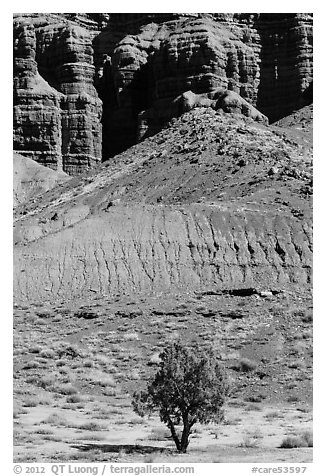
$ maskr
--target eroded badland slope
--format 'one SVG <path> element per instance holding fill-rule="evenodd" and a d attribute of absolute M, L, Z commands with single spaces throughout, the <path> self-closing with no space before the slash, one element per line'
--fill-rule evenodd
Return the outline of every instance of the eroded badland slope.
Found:
<path fill-rule="evenodd" d="M 258 285 L 281 288 L 293 284 L 309 286 L 311 277 L 311 235 L 312 149 L 305 132 L 297 131 L 297 137 L 287 138 L 287 129 L 267 127 L 240 116 L 199 108 L 183 115 L 160 133 L 116 157 L 96 171 L 72 179 L 32 202 L 18 208 L 15 229 L 16 259 L 15 270 L 15 289 L 17 298 L 38 300 L 85 296 L 94 293 L 108 293 L 135 292 L 207 285 L 237 287 Z"/>

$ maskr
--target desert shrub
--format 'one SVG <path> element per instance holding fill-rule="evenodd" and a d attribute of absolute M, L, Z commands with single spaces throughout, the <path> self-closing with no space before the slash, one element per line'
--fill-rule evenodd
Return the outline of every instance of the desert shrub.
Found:
<path fill-rule="evenodd" d="M 77 346 L 69 343 L 70 342 L 61 342 L 57 345 L 56 352 L 60 360 L 63 357 L 68 357 L 74 359 L 78 357 L 83 357 L 84 353 L 83 352 L 79 350 Z"/>
<path fill-rule="evenodd" d="M 85 360 L 87 361 L 84 361 L 83 366 L 87 368 L 92 368 L 94 364 L 93 361 L 89 360 Z"/>
<path fill-rule="evenodd" d="M 42 439 L 46 441 L 59 442 L 63 441 L 61 436 L 57 436 L 53 434 L 54 435 L 43 435 Z"/>
<path fill-rule="evenodd" d="M 310 330 L 302 332 L 302 339 L 309 339 L 313 337 L 313 333 L 312 330 Z"/>
<path fill-rule="evenodd" d="M 99 314 L 98 313 L 88 309 L 82 309 L 80 310 L 74 314 L 76 318 L 81 318 L 90 320 L 99 318 Z"/>
<path fill-rule="evenodd" d="M 51 311 L 43 310 L 44 311 L 40 311 L 36 312 L 36 315 L 41 318 L 48 318 L 52 316 L 52 312 Z"/>
<path fill-rule="evenodd" d="M 246 404 L 246 403 L 238 399 L 232 399 L 228 402 L 228 406 L 231 407 L 240 408 L 245 406 Z"/>
<path fill-rule="evenodd" d="M 257 447 L 259 443 L 259 441 L 263 439 L 263 435 L 260 429 L 261 428 L 257 428 L 244 435 L 244 436 L 242 444 L 240 446 L 248 448 L 251 447 Z"/>
<path fill-rule="evenodd" d="M 36 327 L 37 325 L 42 326 L 47 324 L 47 321 L 43 319 L 39 318 L 41 319 L 36 319 L 35 322 Z"/>
<path fill-rule="evenodd" d="M 53 387 L 53 390 L 57 392 L 58 393 L 65 395 L 73 395 L 78 393 L 78 390 L 70 384 L 62 384 L 64 385 L 60 385 Z"/>
<path fill-rule="evenodd" d="M 310 311 L 306 311 L 302 317 L 302 322 L 307 323 L 312 323 L 313 321 L 313 313 Z"/>
<path fill-rule="evenodd" d="M 232 318 L 233 319 L 241 319 L 245 317 L 245 316 L 241 310 L 234 310 L 226 313 L 227 316 Z"/>
<path fill-rule="evenodd" d="M 136 332 L 130 332 L 128 333 L 123 336 L 124 340 L 140 340 L 139 337 L 138 333 Z"/>
<path fill-rule="evenodd" d="M 56 366 L 59 367 L 63 367 L 68 364 L 68 360 L 66 359 L 60 359 L 56 360 Z"/>
<path fill-rule="evenodd" d="M 40 362 L 36 360 L 31 360 L 31 361 L 26 363 L 22 368 L 25 370 L 36 369 L 40 368 L 41 366 Z"/>
<path fill-rule="evenodd" d="M 240 360 L 238 364 L 239 366 L 239 370 L 242 372 L 249 372 L 255 370 L 257 367 L 257 363 L 249 359 L 245 358 L 244 358 Z"/>
<path fill-rule="evenodd" d="M 42 357 L 48 359 L 54 359 L 56 358 L 56 354 L 54 350 L 52 349 L 42 349 L 39 354 Z"/>
<path fill-rule="evenodd" d="M 223 418 L 222 407 L 229 390 L 224 373 L 221 367 L 219 358 L 211 347 L 202 348 L 197 345 L 190 347 L 176 342 L 167 346 L 160 355 L 159 368 L 153 379 L 148 385 L 146 391 L 134 394 L 133 402 L 134 410 L 142 417 L 155 411 L 159 412 L 160 418 L 168 427 L 178 451 L 185 453 L 189 444 L 189 439 L 193 426 L 197 423 L 221 422 Z M 177 428 L 181 423 L 183 427 L 180 435 Z"/>
<path fill-rule="evenodd" d="M 255 438 L 252 436 L 248 434 L 243 437 L 243 441 L 240 443 L 240 447 L 247 448 L 256 448 L 259 444 L 259 438 Z"/>
<path fill-rule="evenodd" d="M 62 320 L 62 316 L 59 314 L 57 314 L 54 318 L 53 316 L 52 322 L 60 322 Z"/>
<path fill-rule="evenodd" d="M 87 380 L 93 384 L 98 385 L 102 387 L 112 387 L 112 388 L 116 387 L 116 383 L 114 379 L 110 375 L 106 375 L 101 373 L 93 373 Z"/>
<path fill-rule="evenodd" d="M 268 413 L 263 416 L 268 420 L 271 420 L 276 418 L 280 418 L 284 417 L 278 412 L 276 411 L 272 411 Z"/>
<path fill-rule="evenodd" d="M 42 369 L 46 368 L 49 364 L 49 360 L 48 358 L 44 358 L 39 356 L 38 355 L 37 360 L 39 364 L 39 368 L 43 368 Z"/>
<path fill-rule="evenodd" d="M 142 424 L 144 423 L 144 419 L 140 417 L 135 417 L 137 418 L 133 418 L 128 421 L 128 424 L 133 425 L 137 425 Z"/>
<path fill-rule="evenodd" d="M 35 407 L 39 404 L 39 400 L 38 397 L 32 397 L 28 398 L 22 403 L 23 407 Z"/>
<path fill-rule="evenodd" d="M 52 435 L 53 433 L 54 432 L 48 429 L 42 428 L 38 428 L 40 429 L 37 429 L 34 433 L 42 435 Z"/>
<path fill-rule="evenodd" d="M 304 445 L 307 447 L 313 447 L 313 435 L 311 431 L 305 431 L 301 436 L 301 437 L 306 444 Z"/>
<path fill-rule="evenodd" d="M 87 422 L 77 425 L 73 425 L 73 428 L 90 431 L 97 431 L 105 429 L 106 427 L 98 423 L 94 422 Z"/>
<path fill-rule="evenodd" d="M 143 462 L 146 463 L 153 463 L 157 462 L 157 455 L 159 454 L 149 454 L 151 455 L 146 455 L 144 458 Z"/>
<path fill-rule="evenodd" d="M 79 403 L 83 400 L 81 396 L 77 394 L 72 394 L 68 396 L 66 400 L 68 404 L 69 403 Z"/>
<path fill-rule="evenodd" d="M 280 448 L 291 449 L 291 448 L 306 447 L 312 447 L 313 445 L 313 440 L 312 433 L 308 431 L 301 434 L 303 435 L 297 436 L 289 436 L 285 437 L 281 443 Z"/>
<path fill-rule="evenodd" d="M 261 393 L 254 395 L 250 395 L 245 398 L 246 401 L 254 403 L 259 403 L 266 399 L 266 395 Z"/>
<path fill-rule="evenodd" d="M 29 347 L 28 351 L 31 353 L 36 353 L 36 354 L 41 352 L 42 349 L 41 346 L 37 345 L 33 345 Z"/>
<path fill-rule="evenodd" d="M 37 385 L 45 389 L 51 389 L 55 382 L 55 380 L 54 376 L 46 376 L 37 380 Z"/>
<path fill-rule="evenodd" d="M 67 420 L 62 416 L 56 413 L 50 414 L 47 418 L 42 421 L 41 420 L 41 424 L 51 424 L 57 426 L 67 426 Z"/>
<path fill-rule="evenodd" d="M 103 391 L 103 395 L 111 397 L 115 397 L 117 394 L 117 390 L 116 390 L 113 388 L 104 388 Z"/>
<path fill-rule="evenodd" d="M 72 370 L 67 366 L 61 366 L 63 367 L 59 367 L 58 372 L 60 375 L 60 377 L 59 377 L 62 381 L 66 381 L 66 384 L 69 381 L 68 374 L 70 374 L 70 370 Z"/>
<path fill-rule="evenodd" d="M 288 368 L 294 369 L 298 369 L 303 367 L 303 365 L 304 365 L 302 361 L 298 360 L 291 362 L 288 364 Z"/>
<path fill-rule="evenodd" d="M 136 369 L 133 370 L 127 374 L 128 379 L 131 380 L 140 380 L 141 378 L 140 372 Z"/>
<path fill-rule="evenodd" d="M 86 434 L 82 436 L 79 436 L 78 439 L 81 440 L 98 441 L 102 441 L 106 439 L 107 438 L 103 435 L 96 434 L 90 433 L 91 434 Z"/>
<path fill-rule="evenodd" d="M 242 421 L 242 419 L 238 417 L 231 419 L 224 419 L 223 421 L 223 425 L 228 426 L 236 425 Z"/>
<path fill-rule="evenodd" d="M 297 402 L 299 401 L 299 397 L 296 395 L 291 395 L 287 398 L 287 402 L 291 403 L 293 402 Z"/>
<path fill-rule="evenodd" d="M 297 317 L 301 317 L 302 322 L 309 323 L 313 321 L 313 315 L 312 310 L 304 309 L 297 309 L 297 310 L 293 312 L 293 316 Z"/>
<path fill-rule="evenodd" d="M 254 404 L 247 405 L 245 408 L 246 411 L 260 411 L 262 410 L 260 406 L 253 403 Z"/>
<path fill-rule="evenodd" d="M 304 413 L 309 413 L 310 409 L 306 407 L 302 406 L 298 406 L 297 408 L 296 406 L 296 410 L 301 412 Z"/>
<path fill-rule="evenodd" d="M 39 405 L 45 405 L 45 406 L 53 404 L 52 403 L 52 398 L 48 395 L 40 395 L 39 398 Z"/>
<path fill-rule="evenodd" d="M 153 441 L 157 441 L 169 439 L 171 438 L 171 435 L 169 430 L 165 428 L 153 428 L 151 432 L 147 439 Z"/>

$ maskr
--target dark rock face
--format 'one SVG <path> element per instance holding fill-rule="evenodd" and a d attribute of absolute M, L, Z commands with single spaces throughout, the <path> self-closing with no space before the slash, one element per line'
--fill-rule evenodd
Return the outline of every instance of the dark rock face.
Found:
<path fill-rule="evenodd" d="M 261 14 L 256 24 L 257 31 L 259 35 L 261 47 L 260 84 L 256 105 L 273 122 L 289 114 L 294 110 L 313 101 L 307 90 L 311 89 L 312 73 L 312 16 L 305 14 Z"/>
<path fill-rule="evenodd" d="M 14 149 L 42 164 L 58 170 L 62 170 L 61 129 L 61 116 L 60 103 L 62 95 L 55 89 L 50 86 L 38 72 L 36 60 L 36 38 L 34 26 L 28 23 L 20 23 L 15 25 L 14 34 L 15 38 L 14 51 Z"/>
<path fill-rule="evenodd" d="M 14 148 L 23 154 L 53 168 L 61 168 L 70 174 L 78 173 L 110 157 L 136 143 L 138 139 L 156 132 L 172 117 L 181 113 L 183 108 L 175 109 L 175 101 L 188 91 L 210 100 L 216 90 L 222 91 L 225 97 L 231 98 L 242 107 L 215 103 L 214 107 L 244 113 L 255 108 L 272 123 L 309 102 L 312 77 L 312 15 L 306 14 L 64 14 L 28 14 L 15 17 L 14 39 L 15 43 L 14 91 L 15 101 L 14 124 Z M 103 143 L 100 137 L 103 125 Z"/>
<path fill-rule="evenodd" d="M 101 136 L 102 128 L 100 123 L 102 106 L 94 85 L 93 51 L 89 32 L 85 28 L 66 22 L 36 16 L 29 18 L 17 18 L 15 25 L 14 104 L 14 149 L 27 156 L 54 169 L 61 169 L 70 174 L 78 173 L 93 166 L 101 160 Z"/>

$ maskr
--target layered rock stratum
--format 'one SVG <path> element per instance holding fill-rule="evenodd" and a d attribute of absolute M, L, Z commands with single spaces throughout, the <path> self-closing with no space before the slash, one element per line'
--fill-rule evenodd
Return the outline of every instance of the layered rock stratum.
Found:
<path fill-rule="evenodd" d="M 216 107 L 225 110 L 239 110 L 246 115 L 262 118 L 274 122 L 311 101 L 312 63 L 312 15 L 308 14 L 15 14 L 14 19 L 14 150 L 45 165 L 72 175 L 86 170 L 128 148 L 141 139 L 159 131 L 171 118 L 182 114 L 182 97 L 186 92 L 200 96 L 200 101 L 215 100 Z"/>
<path fill-rule="evenodd" d="M 78 173 L 97 164 L 101 158 L 101 136 L 102 132 L 101 121 L 102 103 L 94 86 L 95 69 L 92 63 L 93 59 L 92 38 L 86 29 L 57 17 L 37 15 L 33 16 L 28 15 L 15 18 L 14 25 L 14 150 L 46 166 L 71 174 Z"/>

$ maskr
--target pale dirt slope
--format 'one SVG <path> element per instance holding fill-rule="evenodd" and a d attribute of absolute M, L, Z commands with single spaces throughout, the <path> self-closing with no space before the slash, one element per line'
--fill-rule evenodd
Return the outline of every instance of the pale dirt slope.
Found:
<path fill-rule="evenodd" d="M 70 178 L 69 176 L 63 172 L 59 172 L 43 166 L 31 159 L 23 156 L 17 153 L 13 153 L 13 176 L 14 206 L 27 202 L 32 199 L 36 198 L 36 196 L 46 191 L 51 189 L 58 184 L 63 182 Z"/>

